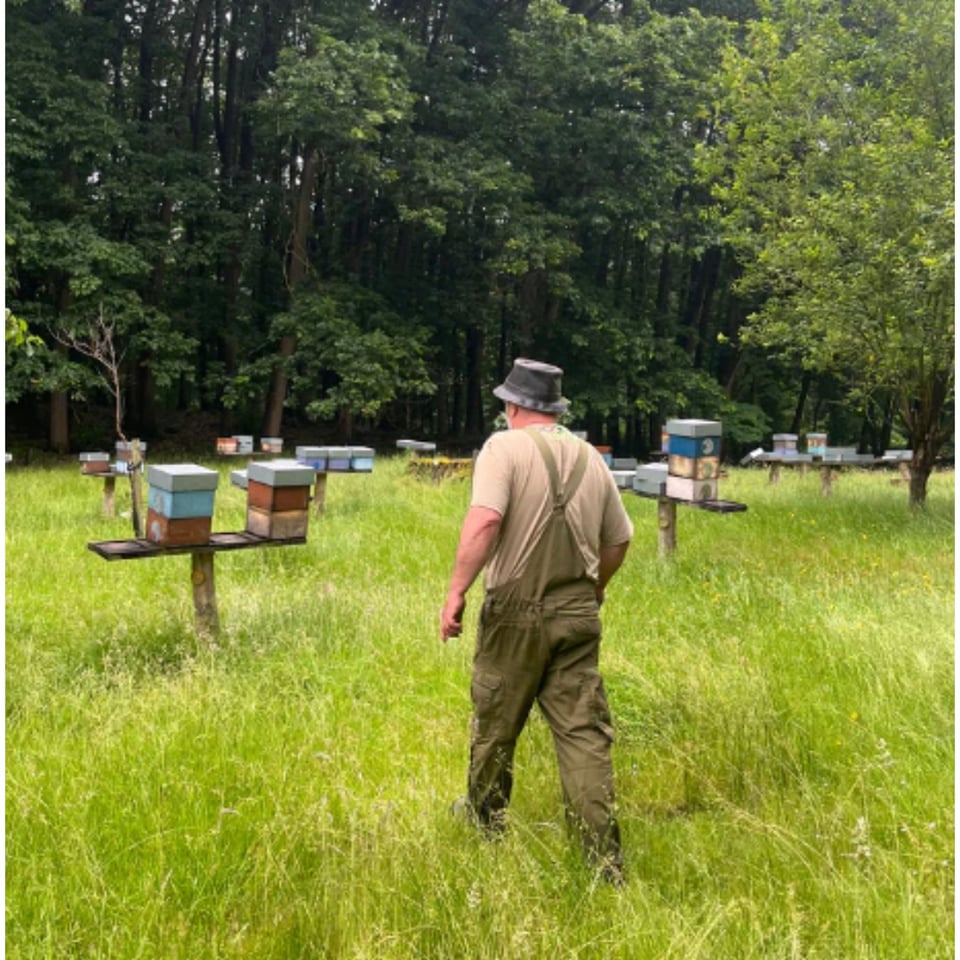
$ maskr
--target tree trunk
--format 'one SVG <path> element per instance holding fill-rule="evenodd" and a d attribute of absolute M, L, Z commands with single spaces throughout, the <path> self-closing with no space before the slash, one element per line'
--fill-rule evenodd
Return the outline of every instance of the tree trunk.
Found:
<path fill-rule="evenodd" d="M 286 267 L 287 284 L 290 295 L 295 295 L 297 289 L 304 281 L 308 272 L 307 245 L 307 234 L 310 227 L 314 188 L 319 162 L 319 151 L 315 145 L 307 144 L 303 152 L 303 169 L 294 209 L 293 228 Z M 272 370 L 265 411 L 262 422 L 261 433 L 266 436 L 281 436 L 282 416 L 288 381 L 287 364 L 295 349 L 296 341 L 294 335 L 288 334 L 281 338 L 278 351 L 278 358 Z"/>

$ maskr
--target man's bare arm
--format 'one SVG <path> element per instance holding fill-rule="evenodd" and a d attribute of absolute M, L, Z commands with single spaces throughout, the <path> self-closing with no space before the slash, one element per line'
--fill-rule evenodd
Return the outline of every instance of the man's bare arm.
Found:
<path fill-rule="evenodd" d="M 602 604 L 605 592 L 605 588 L 622 564 L 626 555 L 629 545 L 629 540 L 621 544 L 601 546 L 599 552 L 599 576 L 596 591 L 598 604 Z"/>
<path fill-rule="evenodd" d="M 484 507 L 471 507 L 466 514 L 461 530 L 454 566 L 444 606 L 441 612 L 441 638 L 443 642 L 460 634 L 467 592 L 483 568 L 495 545 L 500 531 L 501 516 L 497 511 Z"/>

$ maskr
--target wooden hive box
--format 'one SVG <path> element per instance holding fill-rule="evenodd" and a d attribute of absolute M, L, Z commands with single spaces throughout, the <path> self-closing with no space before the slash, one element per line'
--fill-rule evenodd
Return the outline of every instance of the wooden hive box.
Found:
<path fill-rule="evenodd" d="M 714 480 L 700 480 L 684 478 L 668 475 L 666 483 L 666 495 L 674 499 L 692 502 L 701 502 L 717 499 L 718 489 L 718 482 Z"/>
<path fill-rule="evenodd" d="M 253 454 L 253 435 L 233 435 L 237 443 L 236 452 L 239 454 Z"/>
<path fill-rule="evenodd" d="M 216 437 L 216 450 L 218 454 L 225 455 L 237 453 L 237 449 L 238 445 L 236 437 L 231 436 L 229 437 Z"/>
<path fill-rule="evenodd" d="M 261 437 L 260 444 L 261 452 L 275 454 L 281 454 L 283 442 L 282 438 L 276 437 Z"/>
<path fill-rule="evenodd" d="M 670 454 L 668 458 L 668 474 L 683 478 L 701 480 L 718 478 L 720 469 L 720 462 L 719 457 L 687 457 L 674 454 Z"/>
<path fill-rule="evenodd" d="M 246 530 L 259 536 L 274 539 L 283 539 L 306 536 L 308 524 L 309 488 L 315 477 L 316 472 L 313 467 L 294 460 L 275 460 L 249 464 L 247 469 L 248 485 L 247 515 Z"/>
<path fill-rule="evenodd" d="M 110 457 L 109 453 L 103 452 L 81 452 L 79 455 L 79 460 L 81 464 L 81 473 L 88 474 L 106 473 L 110 471 Z"/>

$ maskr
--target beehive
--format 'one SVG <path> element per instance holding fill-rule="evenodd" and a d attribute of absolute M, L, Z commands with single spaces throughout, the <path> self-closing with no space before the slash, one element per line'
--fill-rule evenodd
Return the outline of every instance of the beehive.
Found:
<path fill-rule="evenodd" d="M 313 446 L 297 446 L 295 449 L 295 457 L 298 462 L 304 465 L 309 466 L 316 472 L 324 472 L 327 467 L 327 447 Z"/>
<path fill-rule="evenodd" d="M 118 463 L 129 463 L 132 456 L 132 443 L 124 441 L 117 441 L 115 445 L 116 455 L 116 459 Z M 139 448 L 141 460 L 145 459 L 148 443 L 140 441 Z"/>
<path fill-rule="evenodd" d="M 147 468 L 148 502 L 146 537 L 150 541 L 169 546 L 197 545 L 208 542 L 211 529 L 215 492 L 219 479 L 218 473 L 195 464 L 152 465 Z"/>
<path fill-rule="evenodd" d="M 797 447 L 798 435 L 790 433 L 780 433 L 778 434 L 773 434 L 773 452 L 783 455 L 791 455 L 797 453 Z"/>
<path fill-rule="evenodd" d="M 668 475 L 665 488 L 666 496 L 676 499 L 694 502 L 717 499 L 720 465 L 720 454 L 722 427 L 719 421 L 692 419 L 668 421 L 666 427 L 668 435 Z"/>
<path fill-rule="evenodd" d="M 260 443 L 261 445 L 261 452 L 274 454 L 278 454 L 282 452 L 282 447 L 283 443 L 282 438 L 276 437 L 261 437 Z"/>
<path fill-rule="evenodd" d="M 651 463 L 638 466 L 635 472 L 633 482 L 633 490 L 638 493 L 656 496 L 665 496 L 665 488 L 668 475 L 668 464 L 656 463 Z"/>
<path fill-rule="evenodd" d="M 81 473 L 88 474 L 107 473 L 110 469 L 110 458 L 109 453 L 103 452 L 81 452 L 79 455 L 79 460 L 81 464 Z"/>
<path fill-rule="evenodd" d="M 234 439 L 236 440 L 236 452 L 239 454 L 253 454 L 253 435 L 234 435 Z"/>
<path fill-rule="evenodd" d="M 813 456 L 824 456 L 827 446 L 827 433 L 808 433 L 806 436 L 806 443 L 807 453 Z"/>
<path fill-rule="evenodd" d="M 373 469 L 375 452 L 373 448 L 360 446 L 350 447 L 350 469 L 355 472 L 371 472 Z"/>
<path fill-rule="evenodd" d="M 344 446 L 333 446 L 326 448 L 327 458 L 327 470 L 333 472 L 346 472 L 350 470 L 350 462 L 351 454 L 350 447 Z"/>
<path fill-rule="evenodd" d="M 247 515 L 246 530 L 259 536 L 274 539 L 284 539 L 307 536 L 309 489 L 316 472 L 312 466 L 293 460 L 274 460 L 249 464 L 247 471 Z"/>
<path fill-rule="evenodd" d="M 693 502 L 699 502 L 717 499 L 718 484 L 716 480 L 699 480 L 668 475 L 666 483 L 666 494 L 669 498 Z"/>

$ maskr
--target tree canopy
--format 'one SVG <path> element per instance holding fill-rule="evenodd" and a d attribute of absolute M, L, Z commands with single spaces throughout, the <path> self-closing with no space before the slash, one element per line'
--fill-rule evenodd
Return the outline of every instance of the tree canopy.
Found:
<path fill-rule="evenodd" d="M 731 452 L 780 430 L 826 429 L 834 440 L 878 449 L 896 439 L 915 448 L 919 501 L 935 457 L 953 434 L 953 7 L 944 0 L 842 0 L 681 4 L 650 0 L 531 0 L 317 4 L 309 0 L 146 0 L 25 0 L 8 6 L 6 108 L 7 307 L 31 334 L 28 349 L 7 338 L 7 404 L 47 411 L 50 445 L 66 451 L 75 401 L 104 395 L 88 358 L 71 347 L 106 318 L 123 348 L 123 389 L 130 430 L 151 437 L 167 411 L 215 410 L 221 427 L 280 434 L 284 422 L 316 424 L 318 430 L 408 432 L 475 443 L 498 413 L 490 391 L 520 354 L 563 365 L 573 414 L 594 439 L 638 456 L 658 447 L 661 423 L 672 415 L 722 418 Z"/>

